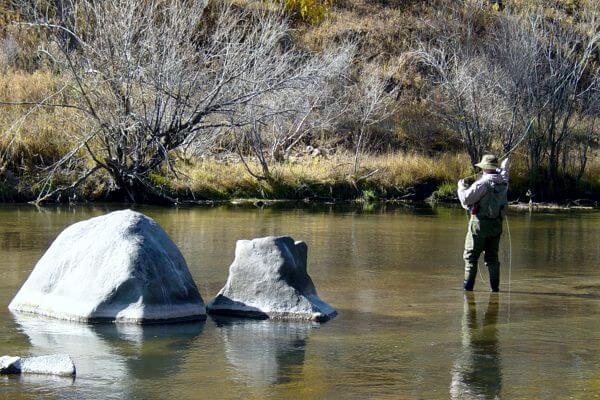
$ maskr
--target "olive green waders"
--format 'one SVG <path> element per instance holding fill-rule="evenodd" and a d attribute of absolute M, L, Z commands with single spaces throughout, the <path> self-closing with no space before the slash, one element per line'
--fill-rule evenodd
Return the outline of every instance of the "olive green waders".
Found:
<path fill-rule="evenodd" d="M 464 257 L 465 263 L 465 268 L 464 289 L 469 291 L 473 290 L 476 279 L 478 268 L 478 261 L 482 251 L 484 254 L 484 260 L 489 272 L 490 284 L 491 290 L 495 292 L 499 291 L 500 274 L 499 251 L 499 245 L 502 232 L 502 217 L 496 218 L 479 218 L 473 215 L 470 220 L 465 241 Z"/>

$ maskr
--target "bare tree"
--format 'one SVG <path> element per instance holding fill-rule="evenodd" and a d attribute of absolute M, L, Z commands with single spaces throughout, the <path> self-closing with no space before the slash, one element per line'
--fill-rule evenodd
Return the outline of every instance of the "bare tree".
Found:
<path fill-rule="evenodd" d="M 232 128 L 234 134 L 240 139 L 237 143 L 238 153 L 250 174 L 260 180 L 270 179 L 269 163 L 280 162 L 286 159 L 294 148 L 312 132 L 333 128 L 348 108 L 347 87 L 347 75 L 353 61 L 354 47 L 351 43 L 327 50 L 321 54 L 305 54 L 298 52 L 290 52 L 284 57 L 278 56 L 273 58 L 271 65 L 278 65 L 293 72 L 297 79 L 285 89 L 265 95 L 240 111 L 252 123 Z M 254 171 L 246 161 L 244 153 L 249 153 L 259 162 L 261 171 Z"/>
<path fill-rule="evenodd" d="M 543 131 L 546 141 L 548 156 L 548 167 L 547 178 L 552 182 L 558 175 L 561 148 L 573 132 L 573 125 L 578 114 L 586 108 L 585 99 L 591 99 L 585 95 L 589 92 L 595 92 L 594 87 L 597 83 L 597 79 L 588 79 L 589 75 L 598 75 L 598 67 L 591 64 L 592 58 L 597 50 L 600 39 L 598 31 L 590 37 L 581 36 L 570 29 L 555 24 L 548 27 L 541 25 L 540 29 L 546 41 L 546 45 L 541 47 L 543 52 L 542 65 L 544 73 L 543 80 L 537 85 L 542 89 L 541 93 L 542 99 L 538 100 L 536 104 L 548 104 L 538 112 L 538 125 Z"/>
<path fill-rule="evenodd" d="M 53 42 L 47 44 L 47 54 L 56 64 L 56 68 L 67 76 L 71 101 L 64 104 L 45 102 L 45 106 L 68 107 L 80 111 L 82 131 L 77 133 L 74 147 L 50 170 L 37 201 L 49 199 L 61 191 L 70 190 L 98 171 L 104 171 L 111 177 L 117 189 L 123 191 L 130 201 L 175 201 L 154 182 L 152 175 L 164 169 L 177 176 L 177 171 L 171 159 L 172 152 L 186 145 L 206 146 L 223 130 L 255 129 L 268 119 L 286 112 L 286 104 L 265 104 L 280 93 L 296 89 L 308 79 L 305 56 L 285 40 L 289 29 L 286 20 L 281 13 L 256 9 L 239 9 L 220 2 L 207 9 L 204 2 L 188 0 L 82 0 L 77 2 L 79 23 L 84 32 L 75 32 L 38 12 L 26 27 L 51 31 Z M 54 188 L 53 174 L 67 168 L 82 171 L 70 186 Z M 74 48 L 57 45 L 64 42 L 65 31 L 78 42 Z"/>
<path fill-rule="evenodd" d="M 518 91 L 518 84 L 512 84 L 502 64 L 497 61 L 495 56 L 508 43 L 495 40 L 486 40 L 486 35 L 482 34 L 481 21 L 489 16 L 489 2 L 480 0 L 468 0 L 460 2 L 444 2 L 444 12 L 447 16 L 442 23 L 432 25 L 433 34 L 424 33 L 407 55 L 406 60 L 415 63 L 426 77 L 429 107 L 452 131 L 459 133 L 469 157 L 473 163 L 479 160 L 482 154 L 491 150 L 500 143 L 508 149 L 517 138 L 518 97 L 513 95 Z M 494 22 L 488 21 L 489 35 L 500 38 L 503 31 L 498 33 Z M 506 125 L 509 120 L 513 120 L 512 124 Z"/>
<path fill-rule="evenodd" d="M 579 29 L 558 19 L 547 18 L 542 11 L 533 9 L 523 14 L 504 13 L 498 16 L 493 28 L 487 34 L 476 37 L 462 26 L 419 44 L 412 57 L 427 70 L 431 85 L 430 98 L 432 106 L 449 124 L 452 129 L 460 133 L 472 162 L 478 160 L 484 151 L 496 149 L 508 152 L 527 139 L 530 180 L 533 185 L 537 184 L 537 174 L 544 163 L 547 167 L 546 180 L 551 187 L 562 165 L 562 173 L 566 174 L 567 161 L 576 142 L 582 144 L 581 140 L 574 140 L 581 118 L 595 121 L 597 114 L 586 111 L 597 96 L 598 64 L 594 59 L 600 38 L 596 14 L 585 15 L 587 29 Z"/>
<path fill-rule="evenodd" d="M 580 128 L 577 133 L 572 139 L 571 148 L 564 151 L 563 156 L 568 155 L 569 150 L 574 151 L 576 155 L 576 164 L 571 167 L 576 173 L 576 182 L 579 183 L 585 173 L 591 153 L 600 149 L 600 75 L 597 73 L 593 78 L 595 82 L 592 89 L 587 92 L 582 100 L 585 107 L 579 115 L 580 119 Z M 563 171 L 566 170 L 565 162 L 563 162 Z"/>
<path fill-rule="evenodd" d="M 494 37 L 497 51 L 493 53 L 509 78 L 504 85 L 514 88 L 506 93 L 514 99 L 515 111 L 509 127 L 520 126 L 520 131 L 532 131 L 528 138 L 530 178 L 534 186 L 539 179 L 537 175 L 544 161 L 547 167 L 546 180 L 552 187 L 562 165 L 562 175 L 567 174 L 567 166 L 572 148 L 586 142 L 580 132 L 588 130 L 579 128 L 584 119 L 589 127 L 593 127 L 598 114 L 593 111 L 596 107 L 598 92 L 598 64 L 594 59 L 600 37 L 595 23 L 590 23 L 591 31 L 584 33 L 558 20 L 551 20 L 534 11 L 524 15 L 510 15 L 503 19 L 499 30 L 505 46 L 500 48 L 500 41 Z"/>
<path fill-rule="evenodd" d="M 467 152 L 472 162 L 477 162 L 485 152 L 490 151 L 497 133 L 501 130 L 505 117 L 511 110 L 511 102 L 503 85 L 504 73 L 494 61 L 481 52 L 481 48 L 459 42 L 449 41 L 434 45 L 428 44 L 421 44 L 418 50 L 413 53 L 415 59 L 428 69 L 433 86 L 430 93 L 431 106 L 448 125 L 453 130 L 460 133 Z M 509 142 L 512 138 L 512 134 L 508 136 Z"/>
<path fill-rule="evenodd" d="M 532 129 L 531 119 L 534 115 L 534 110 L 531 103 L 531 83 L 537 79 L 539 59 L 538 55 L 539 47 L 539 38 L 531 34 L 530 24 L 517 16 L 505 14 L 497 22 L 495 27 L 485 42 L 485 55 L 494 62 L 500 72 L 497 78 L 497 93 L 501 103 L 505 105 L 500 117 L 499 138 L 504 152 L 508 152 L 525 135 L 529 135 Z"/>
<path fill-rule="evenodd" d="M 395 101 L 397 94 L 397 88 L 390 88 L 388 84 L 382 76 L 381 70 L 372 65 L 367 65 L 361 73 L 358 81 L 354 86 L 351 96 L 352 102 L 350 114 L 356 123 L 356 127 L 353 132 L 354 152 L 353 174 L 355 179 L 360 179 L 365 177 L 359 177 L 361 157 L 364 153 L 369 142 L 369 138 L 370 128 L 391 116 L 395 110 Z"/>
<path fill-rule="evenodd" d="M 276 160 L 282 160 L 288 157 L 291 151 L 309 135 L 316 132 L 336 129 L 340 122 L 350 109 L 349 89 L 351 85 L 350 77 L 356 46 L 350 42 L 326 50 L 321 56 L 314 58 L 311 67 L 317 73 L 314 79 L 307 83 L 302 89 L 303 93 L 282 93 L 273 101 L 290 103 L 289 109 L 293 112 L 283 114 L 273 122 L 273 139 L 270 147 L 271 159 Z"/>

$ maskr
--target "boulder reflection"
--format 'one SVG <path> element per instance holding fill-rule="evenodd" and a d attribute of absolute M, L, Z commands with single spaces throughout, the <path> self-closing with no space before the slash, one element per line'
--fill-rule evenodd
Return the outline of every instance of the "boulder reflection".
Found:
<path fill-rule="evenodd" d="M 295 374 L 300 373 L 304 364 L 307 339 L 311 330 L 318 324 L 303 322 L 287 322 L 266 320 L 239 319 L 224 317 L 215 317 L 215 322 L 219 328 L 224 340 L 225 352 L 226 357 L 231 366 L 236 370 L 236 376 L 242 379 L 247 383 L 253 385 L 276 384 L 289 382 Z"/>
<path fill-rule="evenodd" d="M 107 380 L 112 382 L 111 389 L 113 395 L 120 396 L 138 395 L 131 392 L 131 379 L 146 379 L 176 373 L 182 364 L 182 359 L 187 354 L 186 350 L 191 347 L 196 338 L 203 330 L 204 322 L 198 321 L 187 323 L 152 325 L 86 324 L 32 317 L 15 314 L 14 318 L 19 328 L 27 337 L 31 345 L 30 354 L 35 355 L 65 353 L 69 354 L 75 362 L 77 373 L 76 381 L 81 383 L 85 381 L 85 386 L 104 385 Z"/>
<path fill-rule="evenodd" d="M 143 379 L 156 378 L 175 374 L 181 369 L 182 363 L 197 336 L 201 335 L 204 325 L 204 321 L 192 321 L 183 323 L 139 325 L 99 324 L 93 326 L 94 331 L 102 338 L 116 348 L 122 348 L 122 354 L 128 356 L 126 361 L 128 373 L 135 378 Z M 124 340 L 129 346 L 122 347 Z"/>
<path fill-rule="evenodd" d="M 487 307 L 483 317 L 483 321 L 478 321 L 477 308 L 473 292 L 467 292 L 465 298 L 461 332 L 463 352 L 454 363 L 450 393 L 452 399 L 495 399 L 499 398 L 502 382 L 502 368 L 498 342 L 497 323 L 499 307 L 499 297 L 496 293 L 490 295 Z"/>

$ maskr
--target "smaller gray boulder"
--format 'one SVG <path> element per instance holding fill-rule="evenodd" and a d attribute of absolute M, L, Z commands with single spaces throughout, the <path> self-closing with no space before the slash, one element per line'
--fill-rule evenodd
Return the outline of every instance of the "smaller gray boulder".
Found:
<path fill-rule="evenodd" d="M 0 359 L 0 375 L 12 374 L 16 374 L 20 373 L 20 362 L 21 358 L 12 356 L 2 356 Z"/>
<path fill-rule="evenodd" d="M 9 356 L 0 357 L 0 374 L 38 374 L 62 376 L 75 376 L 76 372 L 75 366 L 70 356 L 63 354 L 24 358 Z"/>
<path fill-rule="evenodd" d="M 307 245 L 303 242 L 296 242 L 290 237 L 269 237 L 250 240 L 239 240 L 236 245 L 235 258 L 230 268 L 227 282 L 216 297 L 207 306 L 208 312 L 213 314 L 230 315 L 255 318 L 262 318 L 324 321 L 334 317 L 337 313 L 332 307 L 320 299 L 313 283 L 307 272 Z"/>

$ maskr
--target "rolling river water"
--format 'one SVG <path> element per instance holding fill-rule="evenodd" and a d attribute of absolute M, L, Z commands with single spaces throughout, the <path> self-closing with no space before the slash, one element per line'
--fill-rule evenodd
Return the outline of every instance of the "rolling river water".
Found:
<path fill-rule="evenodd" d="M 262 209 L 237 207 L 191 208 L 137 208 L 158 221 L 180 248 L 205 301 L 211 300 L 225 282 L 237 239 L 286 234 L 309 243 L 309 270 L 320 296 L 339 311 L 338 318 L 321 325 L 315 324 L 209 318 L 203 323 L 148 326 L 87 325 L 13 316 L 6 307 L 52 240 L 69 224 L 119 208 L 114 206 L 51 207 L 39 210 L 31 206 L 0 205 L 0 355 L 37 355 L 68 352 L 76 363 L 78 374 L 75 380 L 40 376 L 0 377 L 0 399 L 103 399 L 441 399 L 600 399 L 600 212 L 511 213 L 509 219 L 512 238 L 512 268 L 509 294 L 508 275 L 509 242 L 505 231 L 502 245 L 502 294 L 489 294 L 484 267 L 472 297 L 462 293 L 462 249 L 466 225 L 466 215 L 459 209 L 418 206 L 385 207 L 369 211 L 352 208 L 319 207 L 296 209 L 281 207 Z"/>

